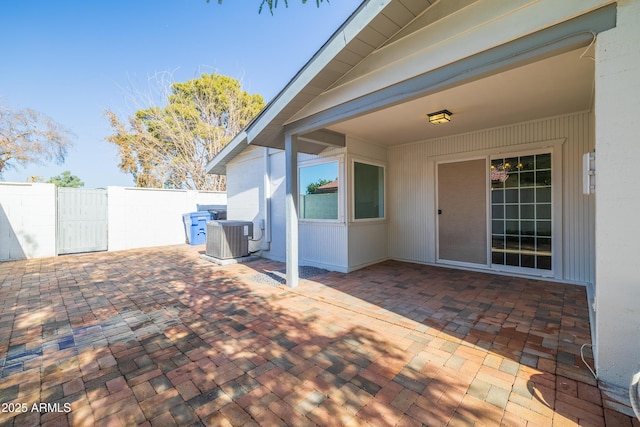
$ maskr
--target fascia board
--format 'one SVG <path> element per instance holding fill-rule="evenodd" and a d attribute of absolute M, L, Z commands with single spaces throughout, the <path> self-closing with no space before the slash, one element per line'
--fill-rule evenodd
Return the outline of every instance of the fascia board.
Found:
<path fill-rule="evenodd" d="M 393 0 L 370 0 L 362 5 L 329 40 L 294 77 L 267 107 L 263 111 L 260 115 L 247 129 L 248 143 L 255 139 L 291 102 L 297 94 L 304 90 L 311 80 L 319 74 L 346 46 L 353 39 Z"/>
<path fill-rule="evenodd" d="M 227 163 L 237 156 L 241 152 L 245 149 L 248 143 L 247 140 L 247 135 L 245 131 L 242 131 L 219 152 L 213 159 L 209 161 L 205 169 L 207 174 L 217 174 L 226 175 L 226 167 Z"/>

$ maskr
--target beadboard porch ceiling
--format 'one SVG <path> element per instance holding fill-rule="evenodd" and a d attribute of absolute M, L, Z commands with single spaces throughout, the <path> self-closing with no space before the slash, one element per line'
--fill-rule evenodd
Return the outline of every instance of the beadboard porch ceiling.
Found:
<path fill-rule="evenodd" d="M 594 84 L 594 70 L 593 47 L 578 49 L 442 91 L 434 94 L 339 123 L 330 127 L 331 130 L 377 144 L 391 146 L 432 139 L 532 120 L 590 110 L 593 104 Z M 428 123 L 427 114 L 444 109 L 453 112 L 451 122 L 438 125 Z"/>

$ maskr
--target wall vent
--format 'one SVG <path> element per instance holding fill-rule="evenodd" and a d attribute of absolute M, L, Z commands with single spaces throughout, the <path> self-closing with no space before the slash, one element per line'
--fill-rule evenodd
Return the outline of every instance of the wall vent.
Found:
<path fill-rule="evenodd" d="M 249 255 L 248 241 L 253 234 L 253 222 L 247 221 L 221 220 L 223 221 L 211 221 L 207 223 L 206 246 L 206 255 L 216 258 L 221 259 L 239 258 Z"/>

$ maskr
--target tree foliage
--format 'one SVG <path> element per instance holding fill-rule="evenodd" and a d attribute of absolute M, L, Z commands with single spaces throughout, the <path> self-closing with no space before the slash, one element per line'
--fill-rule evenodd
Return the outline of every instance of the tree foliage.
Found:
<path fill-rule="evenodd" d="M 332 182 L 334 181 L 322 178 L 319 178 L 318 181 L 311 183 L 307 185 L 307 194 L 315 194 L 318 190 L 319 187 L 323 186 Z"/>
<path fill-rule="evenodd" d="M 225 190 L 226 184 L 223 176 L 206 174 L 206 165 L 265 105 L 262 97 L 242 90 L 240 82 L 232 78 L 213 73 L 182 83 L 159 83 L 168 90 L 161 89 L 166 102 L 164 107 L 150 105 L 137 111 L 125 124 L 110 110 L 106 114 L 114 133 L 106 139 L 117 146 L 121 161 L 119 167 L 123 172 L 132 174 L 137 187 L 178 188 L 205 190 Z"/>
<path fill-rule="evenodd" d="M 72 133 L 45 115 L 30 109 L 15 109 L 5 106 L 0 106 L 0 176 L 5 169 L 12 169 L 19 165 L 24 166 L 32 163 L 41 164 L 47 161 L 63 162 L 71 143 Z"/>
<path fill-rule="evenodd" d="M 273 10 L 278 7 L 278 0 L 261 0 L 259 8 L 258 13 L 261 13 L 264 7 L 267 6 L 271 14 L 273 14 Z M 315 0 L 317 7 L 319 7 L 325 0 Z M 288 7 L 288 0 L 283 0 L 285 7 Z M 308 0 L 301 0 L 302 4 L 306 4 Z M 223 0 L 218 0 L 218 4 L 222 4 Z M 211 0 L 206 0 L 208 4 Z M 326 2 L 329 3 L 329 0 L 326 0 Z"/>
<path fill-rule="evenodd" d="M 66 187 L 75 188 L 84 187 L 84 183 L 82 182 L 78 176 L 72 175 L 70 171 L 64 171 L 59 175 L 51 178 L 46 182 L 54 184 L 59 187 Z"/>

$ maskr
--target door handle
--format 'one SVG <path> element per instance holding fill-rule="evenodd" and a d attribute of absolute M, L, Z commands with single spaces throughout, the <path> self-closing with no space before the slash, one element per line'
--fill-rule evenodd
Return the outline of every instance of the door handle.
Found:
<path fill-rule="evenodd" d="M 442 214 L 442 210 L 440 209 L 438 209 L 437 212 L 438 215 L 441 215 Z"/>

